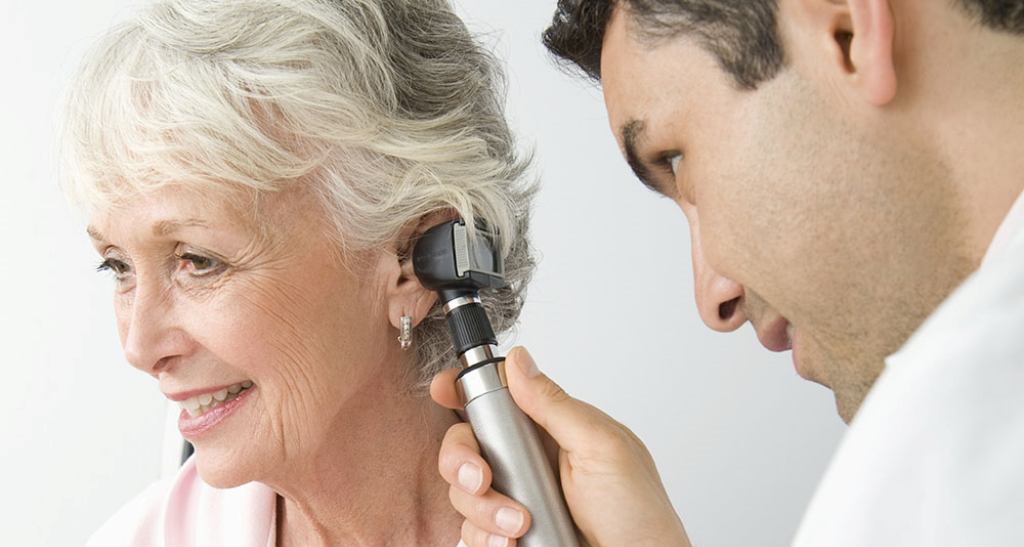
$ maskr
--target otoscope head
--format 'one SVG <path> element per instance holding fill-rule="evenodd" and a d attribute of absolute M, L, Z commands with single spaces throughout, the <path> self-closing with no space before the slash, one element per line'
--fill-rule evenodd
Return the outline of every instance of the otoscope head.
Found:
<path fill-rule="evenodd" d="M 485 227 L 479 225 L 475 245 L 470 245 L 468 228 L 462 219 L 456 219 L 431 228 L 422 235 L 415 246 L 412 257 L 415 274 L 424 287 L 438 292 L 443 303 L 447 303 L 461 296 L 475 296 L 479 290 L 487 288 L 499 288 L 504 286 L 504 271 L 499 236 L 485 233 Z"/>
<path fill-rule="evenodd" d="M 446 311 L 446 320 L 451 333 L 456 354 L 461 358 L 470 349 L 482 346 L 495 346 L 498 342 L 478 296 L 479 289 L 504 287 L 504 273 L 500 241 L 497 235 L 487 235 L 484 226 L 478 230 L 475 245 L 470 245 L 468 229 L 461 218 L 434 227 L 426 231 L 415 245 L 412 257 L 415 274 L 424 288 L 437 291 Z"/>

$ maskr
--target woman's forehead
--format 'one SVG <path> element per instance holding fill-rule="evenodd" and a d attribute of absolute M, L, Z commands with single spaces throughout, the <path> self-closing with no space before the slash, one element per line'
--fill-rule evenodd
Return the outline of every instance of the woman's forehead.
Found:
<path fill-rule="evenodd" d="M 102 236 L 116 224 L 119 230 L 127 230 L 134 233 L 165 237 L 187 228 L 203 228 L 207 229 L 231 227 L 248 231 L 260 230 L 266 223 L 274 221 L 263 213 L 267 203 L 276 201 L 274 194 L 262 196 L 235 190 L 205 191 L 187 187 L 169 185 L 123 195 L 116 203 L 95 206 L 90 217 L 88 232 L 95 239 Z"/>

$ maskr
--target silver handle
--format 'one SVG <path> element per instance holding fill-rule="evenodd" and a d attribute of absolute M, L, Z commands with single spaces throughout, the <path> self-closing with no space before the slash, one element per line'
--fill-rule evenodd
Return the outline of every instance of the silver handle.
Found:
<path fill-rule="evenodd" d="M 469 369 L 460 376 L 457 385 L 483 456 L 491 468 L 493 488 L 524 505 L 530 512 L 532 521 L 528 532 L 516 542 L 518 547 L 579 547 L 575 529 L 552 469 L 547 459 L 535 425 L 515 404 L 508 389 L 503 360 Z"/>

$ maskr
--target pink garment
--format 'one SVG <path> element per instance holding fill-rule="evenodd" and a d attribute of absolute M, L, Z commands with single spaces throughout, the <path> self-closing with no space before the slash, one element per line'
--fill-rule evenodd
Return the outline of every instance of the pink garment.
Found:
<path fill-rule="evenodd" d="M 274 547 L 276 542 L 276 493 L 264 484 L 252 482 L 236 488 L 220 489 L 209 486 L 199 476 L 192 457 L 181 468 L 175 476 L 154 483 L 106 522 L 89 540 L 86 547 Z M 466 547 L 460 540 L 458 547 Z"/>
<path fill-rule="evenodd" d="M 231 489 L 216 489 L 206 484 L 198 475 L 193 459 L 189 459 L 175 476 L 156 482 L 119 511 L 92 536 L 86 547 L 273 547 L 275 543 L 276 494 L 270 488 L 255 482 Z"/>

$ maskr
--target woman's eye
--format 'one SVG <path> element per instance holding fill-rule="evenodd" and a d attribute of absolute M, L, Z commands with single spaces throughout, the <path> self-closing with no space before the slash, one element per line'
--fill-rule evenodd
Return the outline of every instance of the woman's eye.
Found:
<path fill-rule="evenodd" d="M 100 263 L 96 269 L 99 272 L 110 271 L 117 277 L 121 277 L 127 274 L 129 270 L 128 265 L 122 261 L 112 258 L 106 258 Z"/>
<path fill-rule="evenodd" d="M 191 264 L 191 268 L 195 274 L 200 275 L 210 274 L 219 269 L 222 264 L 215 259 L 191 253 L 184 253 L 178 256 L 178 259 Z"/>

